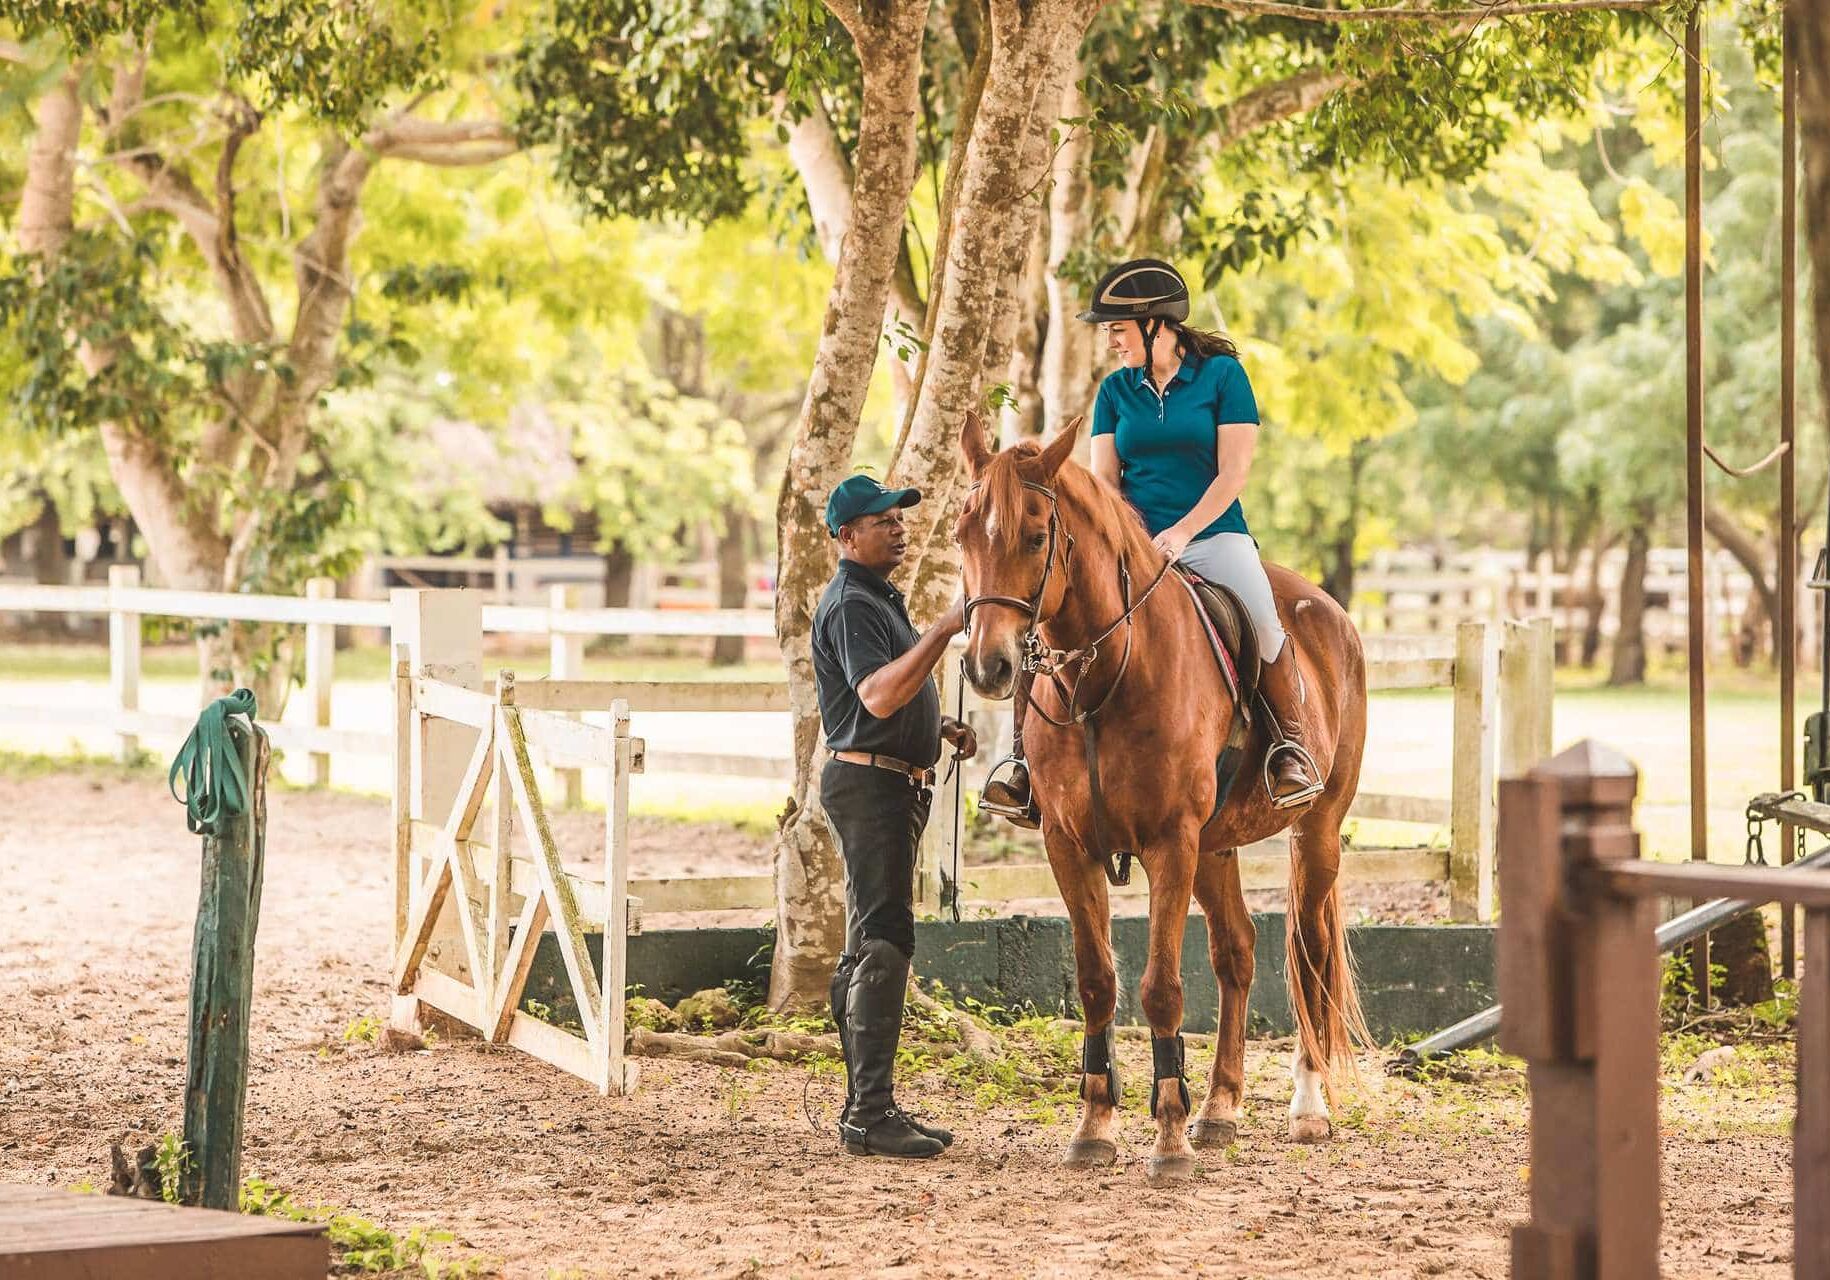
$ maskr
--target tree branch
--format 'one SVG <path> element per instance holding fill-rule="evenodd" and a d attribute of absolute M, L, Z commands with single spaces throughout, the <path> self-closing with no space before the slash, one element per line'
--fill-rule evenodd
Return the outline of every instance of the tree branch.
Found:
<path fill-rule="evenodd" d="M 515 153 L 520 149 L 511 128 L 498 121 L 434 122 L 398 115 L 388 123 L 370 131 L 363 137 L 363 145 L 378 158 L 396 158 L 443 166 L 463 166 L 492 163 Z"/>
<path fill-rule="evenodd" d="M 1396 21 L 1452 24 L 1481 19 L 1598 11 L 1633 12 L 1653 11 L 1663 7 L 1664 0 L 1549 0 L 1545 2 L 1509 3 L 1504 0 L 1488 5 L 1438 9 L 1387 7 L 1360 9 L 1317 8 L 1299 4 L 1279 3 L 1274 0 L 1186 0 L 1192 5 L 1217 9 L 1245 17 L 1275 17 L 1323 23 L 1379 22 Z"/>
<path fill-rule="evenodd" d="M 1243 95 L 1226 108 L 1222 127 L 1212 136 L 1215 150 L 1224 150 L 1250 134 L 1269 125 L 1312 110 L 1334 93 L 1353 86 L 1356 82 L 1346 75 L 1324 68 L 1312 68 L 1255 89 Z"/>

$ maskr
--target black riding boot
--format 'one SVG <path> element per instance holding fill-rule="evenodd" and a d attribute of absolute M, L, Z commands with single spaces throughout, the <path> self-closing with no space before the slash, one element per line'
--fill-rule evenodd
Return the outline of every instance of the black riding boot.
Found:
<path fill-rule="evenodd" d="M 894 1105 L 893 1080 L 910 960 L 892 943 L 876 937 L 863 940 L 850 979 L 842 1044 L 848 1057 L 851 1103 L 847 1119 L 840 1125 L 845 1151 L 855 1155 L 883 1155 L 924 1158 L 940 1154 L 946 1144 L 920 1130 Z"/>
<path fill-rule="evenodd" d="M 850 1123 L 855 1094 L 854 1071 L 849 1022 L 846 1013 L 852 976 L 857 963 L 857 957 L 846 953 L 841 957 L 830 986 L 830 1000 L 846 1072 L 846 1097 L 839 1119 L 841 1143 L 846 1140 L 846 1128 Z M 949 1130 L 926 1122 L 921 1118 L 905 1112 L 904 1117 L 915 1130 L 947 1147 L 952 1145 L 955 1136 Z"/>

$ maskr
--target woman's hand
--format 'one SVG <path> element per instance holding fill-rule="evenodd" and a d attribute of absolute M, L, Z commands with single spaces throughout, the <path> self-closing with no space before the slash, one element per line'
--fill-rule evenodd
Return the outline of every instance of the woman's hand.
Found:
<path fill-rule="evenodd" d="M 1165 529 L 1156 535 L 1152 544 L 1172 562 L 1179 560 L 1191 540 L 1191 536 L 1178 524 Z"/>

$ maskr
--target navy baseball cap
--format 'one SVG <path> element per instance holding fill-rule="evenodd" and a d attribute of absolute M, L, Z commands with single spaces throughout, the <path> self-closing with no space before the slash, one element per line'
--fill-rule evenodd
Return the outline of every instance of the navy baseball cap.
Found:
<path fill-rule="evenodd" d="M 830 536 L 836 537 L 841 526 L 854 519 L 896 508 L 908 508 L 922 501 L 920 491 L 913 488 L 887 489 L 869 476 L 858 474 L 841 481 L 832 491 L 827 502 L 825 517 Z"/>

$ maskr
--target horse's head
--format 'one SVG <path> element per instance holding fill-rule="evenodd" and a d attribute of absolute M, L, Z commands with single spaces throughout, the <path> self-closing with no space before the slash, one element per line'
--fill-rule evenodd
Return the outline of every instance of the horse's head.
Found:
<path fill-rule="evenodd" d="M 1055 489 L 1056 477 L 1073 450 L 1081 419 L 1073 418 L 1045 448 L 1028 441 L 995 453 L 988 444 L 984 421 L 975 413 L 968 413 L 961 437 L 961 450 L 970 473 L 971 492 L 955 531 L 962 553 L 963 587 L 967 597 L 968 636 L 965 671 L 974 688 L 985 697 L 1004 698 L 1012 693 L 1028 636 L 1056 612 L 1067 586 L 1071 540 L 1063 526 Z"/>

